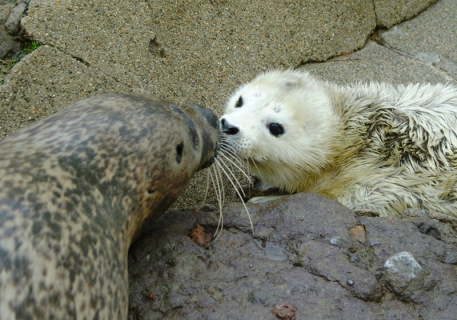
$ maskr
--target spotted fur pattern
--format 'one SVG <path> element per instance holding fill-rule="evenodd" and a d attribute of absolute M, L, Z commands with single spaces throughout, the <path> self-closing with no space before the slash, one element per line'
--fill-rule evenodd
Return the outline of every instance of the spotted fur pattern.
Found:
<path fill-rule="evenodd" d="M 145 222 L 157 218 L 179 196 L 194 173 L 212 163 L 215 153 L 218 130 L 217 118 L 212 112 L 199 106 L 190 105 L 179 108 L 166 101 L 142 95 L 107 94 L 80 101 L 49 118 L 28 127 L 0 141 L 0 319 L 126 319 L 128 305 L 127 252 L 132 239 Z"/>
<path fill-rule="evenodd" d="M 457 89 L 450 85 L 415 84 L 394 86 L 383 83 L 356 83 L 345 87 L 315 79 L 307 72 L 287 70 L 269 72 L 260 75 L 251 82 L 239 88 L 228 102 L 221 123 L 230 128 L 225 141 L 234 148 L 237 154 L 248 162 L 256 175 L 269 185 L 291 192 L 316 192 L 337 200 L 352 209 L 375 211 L 382 215 L 401 214 L 407 208 L 424 209 L 431 212 L 437 211 L 457 218 Z M 275 137 L 269 130 L 270 123 L 277 123 L 283 126 L 284 134 Z M 241 96 L 244 105 L 236 106 Z"/>

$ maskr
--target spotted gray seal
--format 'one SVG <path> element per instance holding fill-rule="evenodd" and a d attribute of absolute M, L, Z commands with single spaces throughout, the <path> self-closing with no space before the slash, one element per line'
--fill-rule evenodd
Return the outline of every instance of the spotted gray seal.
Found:
<path fill-rule="evenodd" d="M 215 157 L 219 123 L 213 112 L 198 105 L 176 106 L 169 102 L 144 95 L 104 94 L 75 103 L 55 115 L 19 131 L 0 141 L 0 319 L 126 319 L 128 306 L 127 253 L 133 237 L 148 219 L 156 219 L 180 195 L 195 172 L 210 165 Z"/>

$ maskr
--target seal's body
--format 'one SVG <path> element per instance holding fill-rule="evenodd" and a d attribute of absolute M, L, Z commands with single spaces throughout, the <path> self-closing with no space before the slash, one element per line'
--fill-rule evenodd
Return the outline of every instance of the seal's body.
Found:
<path fill-rule="evenodd" d="M 381 215 L 400 214 L 407 208 L 418 208 L 457 216 L 457 89 L 449 85 L 422 85 L 394 86 L 382 83 L 358 84 L 343 86 L 317 80 L 304 72 L 287 70 L 270 72 L 260 75 L 251 82 L 238 89 L 228 102 L 224 115 L 221 119 L 222 130 L 226 133 L 226 143 L 234 148 L 237 154 L 249 163 L 255 175 L 272 187 L 277 187 L 291 193 L 300 192 L 316 192 L 339 201 L 351 209 L 376 211 Z"/>
<path fill-rule="evenodd" d="M 179 108 L 166 101 L 142 95 L 107 94 L 80 101 L 53 116 L 19 131 L 0 141 L 0 319 L 126 319 L 128 304 L 127 254 L 132 239 L 147 219 L 155 219 L 179 196 L 195 172 L 211 164 L 215 155 L 218 127 L 217 119 L 212 111 L 196 105 L 186 105 Z"/>

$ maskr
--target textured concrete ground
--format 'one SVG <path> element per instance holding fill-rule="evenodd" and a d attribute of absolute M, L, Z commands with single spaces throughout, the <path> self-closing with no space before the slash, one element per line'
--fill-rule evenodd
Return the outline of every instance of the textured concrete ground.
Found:
<path fill-rule="evenodd" d="M 436 0 L 411 0 L 403 2 L 384 0 L 364 1 L 325 0 L 308 2 L 280 1 L 218 1 L 198 0 L 189 5 L 187 1 L 127 0 L 112 2 L 96 0 L 90 2 L 67 0 L 31 0 L 22 23 L 24 35 L 44 45 L 16 65 L 0 87 L 0 137 L 53 113 L 75 101 L 104 92 L 145 92 L 182 103 L 201 103 L 221 113 L 225 101 L 235 87 L 252 78 L 259 72 L 273 68 L 298 66 L 311 61 L 321 61 L 362 48 L 377 27 L 389 27 L 422 11 Z M 359 53 L 355 61 L 322 63 L 323 67 L 312 64 L 305 65 L 328 79 L 355 80 L 359 79 L 409 82 L 419 80 L 446 81 L 445 73 L 426 72 L 427 62 L 422 65 L 392 50 L 374 49 L 370 42 L 363 53 Z M 383 36 L 386 42 L 408 54 L 406 43 L 414 48 L 418 42 L 435 49 L 438 42 L 444 50 L 435 53 L 455 52 L 455 42 L 443 38 L 443 32 L 455 32 L 455 1 L 443 0 L 432 6 L 433 16 L 428 15 L 428 10 L 413 20 L 393 30 L 405 30 L 389 38 Z M 200 174 L 176 205 L 181 206 L 194 205 L 202 199 L 202 191 L 205 179 Z M 441 60 L 451 71 L 455 62 L 450 54 Z M 0 2 L 0 11 L 11 10 L 11 4 L 19 1 Z M 398 68 L 392 67 L 390 72 L 383 73 L 390 65 L 402 66 L 402 75 L 397 74 Z M 435 42 L 428 42 L 427 33 L 439 35 Z M 431 16 L 411 27 L 407 26 L 425 15 Z M 406 33 L 416 28 L 423 28 L 416 34 Z M 376 70 L 380 78 L 369 77 Z M 425 76 L 417 78 L 419 68 Z M 358 63 L 360 72 L 351 66 Z M 321 70 L 332 70 L 330 76 Z"/>
<path fill-rule="evenodd" d="M 453 0 L 441 0 L 413 19 L 404 22 L 388 30 L 380 30 L 371 38 L 377 42 L 369 40 L 363 49 L 348 56 L 334 58 L 325 63 L 306 64 L 302 67 L 326 80 L 335 81 L 341 84 L 356 81 L 376 81 L 403 84 L 408 82 L 433 83 L 457 82 L 457 28 L 457 2 Z"/>

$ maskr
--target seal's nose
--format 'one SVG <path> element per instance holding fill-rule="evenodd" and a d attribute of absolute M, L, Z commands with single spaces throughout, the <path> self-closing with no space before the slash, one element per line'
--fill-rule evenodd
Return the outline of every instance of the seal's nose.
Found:
<path fill-rule="evenodd" d="M 233 135 L 237 134 L 239 132 L 239 128 L 235 126 L 230 124 L 226 119 L 223 118 L 219 121 L 221 122 L 222 132 L 226 134 Z"/>
<path fill-rule="evenodd" d="M 192 104 L 191 106 L 195 108 L 207 121 L 213 128 L 218 129 L 218 119 L 214 112 L 213 111 L 202 106 L 197 104 Z"/>

